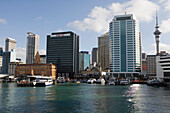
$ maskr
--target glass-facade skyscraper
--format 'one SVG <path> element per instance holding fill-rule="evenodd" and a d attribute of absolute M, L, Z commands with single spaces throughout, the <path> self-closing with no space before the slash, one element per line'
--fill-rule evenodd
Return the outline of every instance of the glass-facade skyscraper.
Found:
<path fill-rule="evenodd" d="M 26 34 L 28 34 L 27 41 L 26 56 L 26 64 L 33 64 L 34 62 L 35 56 L 39 50 L 39 36 L 33 33 L 29 32 Z"/>
<path fill-rule="evenodd" d="M 60 76 L 73 78 L 75 74 L 78 74 L 79 70 L 79 36 L 72 32 L 58 32 L 56 33 L 52 33 L 52 34 L 47 36 L 47 55 L 47 63 L 52 63 L 56 65 L 57 67 L 57 76 Z"/>
<path fill-rule="evenodd" d="M 88 68 L 90 68 L 90 55 L 88 51 L 81 51 L 79 54 L 79 71 L 82 71 Z"/>
<path fill-rule="evenodd" d="M 109 48 L 109 60 L 110 68 L 111 72 L 140 72 L 141 70 L 141 45 L 140 40 L 139 25 L 138 21 L 133 14 L 124 14 L 126 15 L 121 15 L 115 16 L 109 26 L 109 41 L 110 39 Z"/>

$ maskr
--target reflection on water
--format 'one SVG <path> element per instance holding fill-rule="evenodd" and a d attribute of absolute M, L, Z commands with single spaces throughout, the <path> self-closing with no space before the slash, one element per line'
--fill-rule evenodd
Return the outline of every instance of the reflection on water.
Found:
<path fill-rule="evenodd" d="M 123 113 L 132 113 L 136 112 L 136 113 L 140 112 L 155 113 L 159 112 L 162 113 L 170 112 L 169 104 L 170 106 L 170 89 L 161 87 L 151 87 L 144 85 L 140 85 L 136 84 L 127 86 L 111 86 L 107 85 L 101 86 L 103 85 L 80 84 L 60 84 L 48 87 L 16 87 L 14 83 L 0 83 L 0 113 L 3 112 L 54 112 L 61 113 L 59 112 L 66 113 Z"/>

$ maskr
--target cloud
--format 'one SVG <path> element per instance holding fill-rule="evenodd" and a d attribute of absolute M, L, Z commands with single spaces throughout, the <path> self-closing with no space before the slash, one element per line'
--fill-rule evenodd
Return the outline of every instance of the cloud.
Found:
<path fill-rule="evenodd" d="M 16 49 L 16 56 L 17 58 L 21 58 L 21 59 L 25 64 L 26 58 L 26 48 L 18 47 Z"/>
<path fill-rule="evenodd" d="M 0 23 L 4 24 L 8 23 L 7 22 L 5 19 L 1 18 L 0 19 Z"/>
<path fill-rule="evenodd" d="M 160 26 L 161 31 L 164 33 L 170 32 L 170 18 L 166 20 L 162 20 L 162 22 Z"/>
<path fill-rule="evenodd" d="M 132 13 L 135 14 L 138 19 L 142 22 L 149 22 L 152 20 L 155 13 L 155 8 L 158 7 L 156 4 L 148 0 L 130 0 L 132 1 L 121 3 L 113 3 L 106 8 L 100 7 L 94 7 L 88 16 L 82 20 L 78 20 L 68 23 L 68 27 L 72 27 L 81 31 L 85 31 L 87 30 L 94 31 L 98 33 L 103 33 L 108 31 L 109 25 L 109 21 L 110 23 L 114 16 L 115 15 L 120 14 L 124 14 L 124 12 L 127 12 L 128 14 Z"/>
<path fill-rule="evenodd" d="M 170 45 L 162 43 L 160 43 L 160 51 L 167 51 L 165 52 L 170 53 Z M 152 44 L 150 47 L 152 49 L 147 53 L 149 54 L 153 54 L 151 55 L 156 54 L 156 44 Z"/>
<path fill-rule="evenodd" d="M 166 11 L 170 11 L 170 0 L 159 0 L 159 3 L 163 4 L 163 6 Z"/>
<path fill-rule="evenodd" d="M 35 20 L 39 20 L 43 19 L 42 16 L 39 16 L 35 18 Z"/>

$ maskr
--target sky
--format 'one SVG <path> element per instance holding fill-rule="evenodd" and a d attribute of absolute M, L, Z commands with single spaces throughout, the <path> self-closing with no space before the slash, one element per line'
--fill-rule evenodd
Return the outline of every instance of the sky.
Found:
<path fill-rule="evenodd" d="M 142 52 L 149 54 L 156 54 L 155 42 L 155 38 L 153 34 L 155 30 L 155 24 L 156 8 L 158 12 L 159 24 L 161 33 L 162 31 L 160 42 L 160 50 L 164 50 L 170 53 L 170 0 L 0 0 L 0 46 L 4 47 L 6 37 L 11 37 L 17 41 L 17 47 L 16 49 L 17 57 L 21 58 L 25 63 L 26 49 L 26 42 L 27 32 L 32 32 L 40 36 L 40 44 L 39 42 L 40 50 L 39 50 L 40 54 L 46 54 L 46 40 L 47 36 L 53 32 L 68 31 L 72 31 L 80 36 L 80 50 L 88 50 L 90 53 L 93 47 L 97 47 L 98 43 L 97 37 L 101 36 L 109 30 L 109 23 L 111 22 L 115 15 L 121 15 L 126 13 L 129 14 L 135 14 L 135 15 L 139 21 L 140 32 L 142 33 Z"/>

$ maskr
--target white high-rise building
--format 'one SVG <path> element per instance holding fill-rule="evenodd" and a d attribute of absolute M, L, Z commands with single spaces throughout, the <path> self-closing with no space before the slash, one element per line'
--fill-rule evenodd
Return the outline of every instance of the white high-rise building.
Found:
<path fill-rule="evenodd" d="M 8 52 L 6 51 L 11 51 L 12 49 L 16 50 L 16 40 L 11 38 L 6 38 L 5 43 L 5 51 Z"/>
<path fill-rule="evenodd" d="M 30 36 L 27 37 L 27 41 L 26 56 L 26 62 L 27 64 L 31 64 L 34 63 L 34 59 L 36 54 L 39 50 L 39 36 L 33 33 L 30 32 L 26 33 Z"/>
<path fill-rule="evenodd" d="M 140 72 L 141 70 L 141 46 L 139 29 L 139 25 L 138 21 L 133 14 L 124 14 L 126 15 L 121 15 L 115 16 L 113 20 L 111 22 L 109 28 L 109 41 L 110 39 L 109 48 L 109 60 L 110 68 L 111 72 L 133 72 Z"/>

